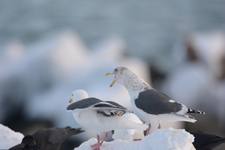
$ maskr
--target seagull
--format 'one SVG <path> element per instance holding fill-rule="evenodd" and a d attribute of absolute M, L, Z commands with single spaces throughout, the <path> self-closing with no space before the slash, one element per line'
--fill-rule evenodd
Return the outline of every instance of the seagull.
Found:
<path fill-rule="evenodd" d="M 114 130 L 117 129 L 131 129 L 144 130 L 148 128 L 148 126 L 143 124 L 136 123 L 129 120 L 123 118 L 122 115 L 128 112 L 130 113 L 133 112 L 124 107 L 112 101 L 103 101 L 99 99 L 93 97 L 89 97 L 86 91 L 82 90 L 77 90 L 72 93 L 73 98 L 68 101 L 73 104 L 71 104 L 67 107 L 67 111 L 72 112 L 74 117 L 78 124 L 79 124 L 85 128 L 96 131 L 97 136 L 97 140 L 98 140 L 97 144 L 91 145 L 91 147 L 95 150 L 100 150 L 100 147 L 104 141 L 105 141 L 108 136 L 108 131 Z M 102 132 L 107 132 L 104 138 L 100 143 L 100 138 L 99 134 Z M 71 102 L 76 101 L 73 103 Z"/>
<path fill-rule="evenodd" d="M 191 113 L 205 114 L 204 112 L 197 110 L 191 109 L 187 107 L 183 104 L 175 101 L 167 95 L 160 91 L 153 88 L 147 83 L 142 79 L 140 78 L 127 68 L 125 67 L 118 67 L 114 69 L 112 73 L 110 72 L 106 74 L 106 76 L 111 75 L 115 75 L 114 79 L 110 86 L 111 87 L 116 83 L 118 83 L 124 85 L 128 92 L 130 97 L 131 103 L 135 110 L 141 114 L 145 119 L 146 117 L 146 121 L 149 125 L 146 135 L 148 135 L 150 131 L 151 127 L 151 123 L 156 122 L 158 123 L 158 129 L 162 128 L 161 127 L 160 122 L 163 121 L 171 122 L 178 121 L 196 122 L 196 119 L 190 115 L 188 114 Z"/>
<path fill-rule="evenodd" d="M 46 129 L 41 129 L 35 132 L 32 136 L 30 135 L 25 136 L 22 141 L 22 143 L 15 146 L 9 149 L 10 150 L 59 150 L 61 146 L 62 143 L 68 138 L 73 135 L 79 134 L 80 133 L 85 131 L 83 130 L 79 129 L 81 128 L 76 129 L 68 126 L 64 128 L 55 127 Z"/>
<path fill-rule="evenodd" d="M 142 139 L 143 137 L 144 139 L 144 131 L 132 129 L 117 129 L 113 131 L 113 133 L 112 137 L 115 141 L 117 139 L 128 140 L 133 140 L 137 141 Z M 122 117 L 131 121 L 138 123 L 144 124 L 145 122 L 139 118 L 133 113 L 125 113 Z"/>
<path fill-rule="evenodd" d="M 218 136 L 211 134 L 199 131 L 192 131 L 188 133 L 192 133 L 190 134 L 194 135 L 195 139 L 193 143 L 193 144 L 196 149 L 197 150 L 211 150 L 223 143 L 225 143 L 225 138 L 222 138 Z"/>

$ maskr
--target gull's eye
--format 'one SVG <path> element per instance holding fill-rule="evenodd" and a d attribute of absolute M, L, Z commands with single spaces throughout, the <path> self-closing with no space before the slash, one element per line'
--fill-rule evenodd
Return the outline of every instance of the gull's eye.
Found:
<path fill-rule="evenodd" d="M 119 71 L 117 70 L 119 69 L 115 69 L 115 72 Z"/>
<path fill-rule="evenodd" d="M 71 95 L 74 96 L 74 94 Z"/>

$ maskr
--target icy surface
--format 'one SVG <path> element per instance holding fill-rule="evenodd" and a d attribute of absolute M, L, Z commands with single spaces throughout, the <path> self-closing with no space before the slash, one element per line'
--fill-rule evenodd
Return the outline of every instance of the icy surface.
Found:
<path fill-rule="evenodd" d="M 192 143 L 194 140 L 194 136 L 182 129 L 178 129 L 166 128 L 168 129 L 163 129 L 157 130 L 151 134 L 142 139 L 141 141 L 123 140 L 118 139 L 111 142 L 104 142 L 102 146 L 101 145 L 101 150 L 136 150 L 169 150 L 195 150 L 195 149 Z M 98 141 L 94 138 L 91 139 L 81 144 L 80 147 L 73 149 L 76 150 L 91 150 L 91 149 L 90 145 L 94 144 Z"/>
<path fill-rule="evenodd" d="M 22 139 L 23 139 L 24 135 L 18 132 L 15 132 L 9 128 L 1 124 L 0 125 L 0 149 L 7 149 L 11 148 L 11 147 L 16 145 L 20 143 L 21 143 Z"/>

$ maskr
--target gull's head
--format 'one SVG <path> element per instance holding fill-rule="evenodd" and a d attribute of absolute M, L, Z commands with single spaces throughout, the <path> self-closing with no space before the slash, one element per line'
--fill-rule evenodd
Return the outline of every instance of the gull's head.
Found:
<path fill-rule="evenodd" d="M 83 99 L 88 98 L 88 93 L 86 91 L 82 90 L 77 90 L 72 93 L 72 97 L 69 101 L 69 103 L 75 102 L 80 100 Z"/>
<path fill-rule="evenodd" d="M 118 67 L 114 69 L 113 72 L 110 72 L 106 74 L 106 76 L 111 75 L 115 75 L 114 79 L 110 86 L 111 87 L 116 83 L 122 84 L 122 85 L 126 86 L 126 85 L 131 78 L 136 78 L 137 76 L 131 71 L 127 68 L 125 67 Z"/>

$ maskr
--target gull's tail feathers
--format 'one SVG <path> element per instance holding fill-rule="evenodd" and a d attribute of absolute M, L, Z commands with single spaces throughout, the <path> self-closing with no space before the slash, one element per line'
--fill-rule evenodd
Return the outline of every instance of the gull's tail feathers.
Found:
<path fill-rule="evenodd" d="M 117 129 L 131 129 L 142 130 L 142 131 L 147 129 L 148 127 L 146 124 L 136 123 L 132 121 L 125 119 L 121 117 L 116 118 L 118 119 L 118 126 L 119 126 L 121 127 Z"/>

